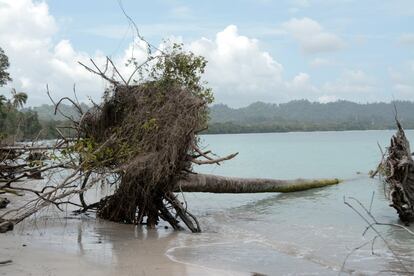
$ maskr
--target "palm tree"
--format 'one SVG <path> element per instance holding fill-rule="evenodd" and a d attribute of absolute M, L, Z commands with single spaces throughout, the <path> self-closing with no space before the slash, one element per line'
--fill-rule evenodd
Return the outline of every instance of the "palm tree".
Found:
<path fill-rule="evenodd" d="M 12 96 L 12 106 L 15 108 L 22 108 L 25 103 L 26 103 L 28 97 L 26 93 L 22 92 L 17 92 L 16 89 L 13 88 L 11 92 Z"/>

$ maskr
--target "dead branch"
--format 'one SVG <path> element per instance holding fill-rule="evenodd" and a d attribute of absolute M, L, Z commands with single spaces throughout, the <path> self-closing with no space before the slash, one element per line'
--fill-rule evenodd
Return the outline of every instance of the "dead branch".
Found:
<path fill-rule="evenodd" d="M 389 223 L 382 223 L 378 222 L 369 209 L 368 209 L 357 199 L 353 197 L 349 197 L 349 199 L 355 202 L 362 208 L 363 212 L 359 210 L 353 205 L 344 197 L 344 204 L 346 205 L 354 211 L 367 225 L 366 229 L 362 232 L 364 236 L 368 230 L 372 230 L 376 235 L 374 239 L 370 241 L 372 244 L 372 253 L 373 251 L 373 244 L 378 236 L 384 243 L 389 251 L 390 251 L 394 258 L 399 264 L 403 270 L 403 272 L 409 274 L 414 272 L 409 270 L 403 262 L 401 257 L 397 254 L 388 241 L 376 227 L 377 226 L 385 226 L 383 225 L 397 227 L 404 230 L 412 236 L 414 233 L 405 227 L 401 225 Z M 362 244 L 364 245 L 358 247 L 348 254 L 342 266 L 341 271 L 339 273 L 340 275 L 343 270 L 342 270 L 345 266 L 345 263 L 350 255 L 357 250 L 368 244 L 370 242 Z M 374 197 L 371 197 L 371 207 L 372 203 Z"/>
<path fill-rule="evenodd" d="M 219 164 L 220 162 L 232 159 L 238 155 L 238 151 L 237 153 L 231 154 L 227 156 L 221 158 L 215 159 L 209 158 L 211 159 L 205 160 L 200 160 L 192 158 L 191 161 L 192 162 L 198 165 L 213 164 Z"/>
<path fill-rule="evenodd" d="M 75 124 L 76 123 L 74 119 L 74 118 L 68 116 L 62 112 L 61 113 L 60 109 L 56 108 L 56 106 L 58 106 L 54 101 L 52 97 L 51 96 L 48 85 L 46 85 L 46 91 L 49 98 L 54 105 L 55 106 L 55 116 L 57 113 L 56 114 L 57 110 L 61 116 L 62 115 L 65 118 L 71 122 Z"/>
<path fill-rule="evenodd" d="M 108 56 L 107 59 L 112 66 L 112 67 L 117 74 L 126 86 L 128 86 L 128 83 L 119 72 L 117 68 L 113 62 Z"/>
<path fill-rule="evenodd" d="M 79 61 L 78 63 L 88 71 L 97 75 L 104 79 L 110 83 L 114 85 L 118 85 L 120 83 L 114 79 L 109 77 L 103 72 L 102 72 L 92 59 L 90 59 L 91 63 L 93 64 L 96 69 L 96 70 L 93 69 Z"/>

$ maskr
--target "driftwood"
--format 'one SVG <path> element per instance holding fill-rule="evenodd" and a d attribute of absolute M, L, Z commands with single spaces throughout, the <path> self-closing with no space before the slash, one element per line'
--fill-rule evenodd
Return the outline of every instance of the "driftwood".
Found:
<path fill-rule="evenodd" d="M 246 178 L 228 177 L 204 174 L 190 174 L 186 178 L 179 181 L 175 191 L 178 192 L 198 192 L 221 193 L 255 193 L 278 192 L 284 193 L 300 191 L 332 185 L 340 183 L 340 179 L 306 179 L 286 180 L 255 178 Z"/>
<path fill-rule="evenodd" d="M 391 139 L 390 145 L 379 167 L 381 175 L 384 176 L 384 181 L 386 186 L 387 194 L 391 202 L 390 206 L 396 209 L 401 221 L 407 223 L 414 220 L 414 163 L 411 152 L 409 142 L 406 137 L 403 129 L 399 121 L 397 119 L 397 125 L 398 129 L 395 135 Z"/>
<path fill-rule="evenodd" d="M 9 264 L 13 262 L 12 260 L 6 260 L 4 261 L 0 261 L 0 265 L 4 265 Z"/>

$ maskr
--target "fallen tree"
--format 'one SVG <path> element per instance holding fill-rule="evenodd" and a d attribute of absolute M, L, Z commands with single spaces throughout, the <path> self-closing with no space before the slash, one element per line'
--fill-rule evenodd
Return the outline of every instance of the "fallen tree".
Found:
<path fill-rule="evenodd" d="M 258 178 L 247 178 L 229 177 L 204 174 L 189 174 L 185 178 L 180 180 L 174 192 L 197 192 L 220 193 L 256 193 L 279 192 L 281 193 L 294 192 L 323 187 L 340 183 L 340 179 L 307 179 L 285 180 Z"/>

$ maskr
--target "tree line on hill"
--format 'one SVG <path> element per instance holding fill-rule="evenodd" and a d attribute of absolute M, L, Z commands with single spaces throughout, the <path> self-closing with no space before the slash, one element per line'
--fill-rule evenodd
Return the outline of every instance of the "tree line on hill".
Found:
<path fill-rule="evenodd" d="M 242 108 L 232 108 L 222 104 L 217 104 L 210 107 L 210 113 L 209 128 L 203 132 L 207 134 L 284 132 L 303 131 L 331 131 L 395 129 L 395 112 L 398 111 L 398 117 L 406 129 L 414 129 L 414 102 L 404 101 L 395 101 L 391 103 L 372 103 L 362 104 L 346 101 L 341 101 L 326 103 L 311 102 L 306 100 L 297 100 L 282 104 L 274 104 L 258 102 Z M 60 125 L 64 125 L 66 119 L 60 114 L 54 115 L 54 105 L 43 104 L 41 106 L 21 109 L 22 113 L 34 115 L 39 121 L 43 133 L 39 137 L 46 138 L 55 138 L 57 134 L 54 128 Z M 77 109 L 69 105 L 62 104 L 61 107 L 64 114 L 77 119 Z M 86 111 L 89 107 L 85 104 L 81 104 L 82 109 Z"/>
<path fill-rule="evenodd" d="M 346 101 L 339 101 L 327 103 L 311 102 L 307 100 L 297 100 L 286 103 L 280 104 L 274 104 L 259 102 L 253 103 L 246 107 L 235 109 L 222 104 L 212 106 L 210 110 L 210 118 L 209 129 L 205 132 L 210 134 L 223 133 L 250 133 L 273 132 L 306 131 L 328 131 L 390 129 L 395 128 L 395 118 L 396 112 L 400 120 L 406 129 L 410 129 L 414 128 L 414 102 L 404 101 L 396 101 L 389 103 L 370 103 L 362 104 Z"/>
<path fill-rule="evenodd" d="M 67 125 L 67 121 L 60 121 L 50 120 L 44 121 L 39 119 L 37 112 L 30 109 L 23 110 L 15 105 L 15 99 L 12 95 L 9 99 L 3 95 L 0 95 L 0 142 L 11 143 L 14 141 L 28 141 L 36 139 L 52 139 L 58 137 L 58 133 L 56 129 L 57 126 L 62 126 Z M 21 92 L 19 93 L 26 94 Z"/>

